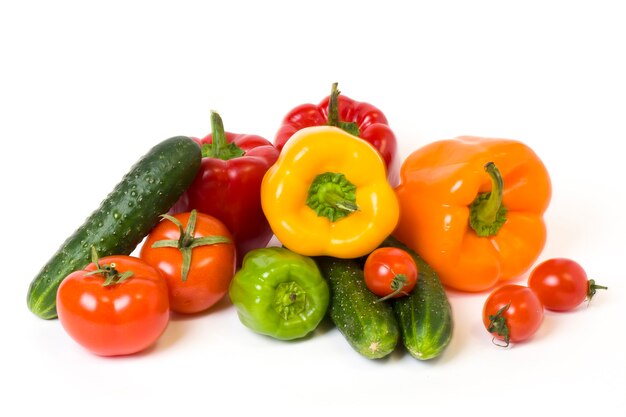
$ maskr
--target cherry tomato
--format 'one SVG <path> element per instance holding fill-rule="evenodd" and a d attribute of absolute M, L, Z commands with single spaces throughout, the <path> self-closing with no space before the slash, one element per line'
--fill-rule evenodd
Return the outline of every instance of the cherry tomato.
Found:
<path fill-rule="evenodd" d="M 543 307 L 539 298 L 530 288 L 519 285 L 509 284 L 498 288 L 489 295 L 483 307 L 483 322 L 486 329 L 496 338 L 504 341 L 506 347 L 511 342 L 519 342 L 527 339 L 534 335 L 539 328 L 543 320 Z"/>
<path fill-rule="evenodd" d="M 189 314 L 206 310 L 222 299 L 227 292 L 235 271 L 236 253 L 232 235 L 223 223 L 215 217 L 194 211 L 182 213 L 172 216 L 166 215 L 149 234 L 140 251 L 140 258 L 159 270 L 166 280 L 169 291 L 170 307 L 175 312 Z"/>
<path fill-rule="evenodd" d="M 409 294 L 414 288 L 418 278 L 418 269 L 415 262 L 409 253 L 401 249 L 389 247 L 375 249 L 367 258 L 364 267 L 364 274 L 365 282 L 369 290 L 383 299 L 394 298 L 400 297 Z"/>
<path fill-rule="evenodd" d="M 529 277 L 528 281 L 528 285 L 538 296 L 546 308 L 555 311 L 565 311 L 570 310 L 578 306 L 586 299 L 590 300 L 595 294 L 597 289 L 607 289 L 607 287 L 596 285 L 594 280 L 588 280 L 585 270 L 576 262 L 570 259 L 564 258 L 553 258 L 545 261 L 534 268 Z"/>
<path fill-rule="evenodd" d="M 164 331 L 169 321 L 170 314 L 167 287 L 164 279 L 157 270 L 135 257 L 127 256 L 108 256 L 90 264 L 82 270 L 74 271 L 62 281 L 57 292 L 57 304 L 58 318 L 66 332 L 77 342 L 94 354 L 105 356 L 126 355 L 141 351 L 153 344 Z"/>

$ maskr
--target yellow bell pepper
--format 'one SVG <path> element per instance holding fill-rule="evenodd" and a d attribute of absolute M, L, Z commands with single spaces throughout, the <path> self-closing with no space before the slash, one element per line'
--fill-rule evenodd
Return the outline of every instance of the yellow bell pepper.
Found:
<path fill-rule="evenodd" d="M 319 126 L 301 129 L 292 136 L 282 150 L 277 161 L 265 174 L 261 188 L 261 201 L 263 210 L 276 237 L 284 246 L 295 252 L 309 256 L 327 255 L 342 258 L 355 258 L 369 254 L 394 230 L 399 220 L 399 204 L 394 191 L 388 182 L 385 164 L 379 153 L 367 142 L 336 127 L 328 126 Z"/>

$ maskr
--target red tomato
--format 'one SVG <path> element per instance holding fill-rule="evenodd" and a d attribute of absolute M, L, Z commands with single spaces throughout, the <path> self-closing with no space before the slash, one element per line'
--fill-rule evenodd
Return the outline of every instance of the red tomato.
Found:
<path fill-rule="evenodd" d="M 534 335 L 539 328 L 543 320 L 543 306 L 536 294 L 528 287 L 510 284 L 498 288 L 489 295 L 483 307 L 483 321 L 485 328 L 497 338 L 504 341 L 507 347 L 511 342 L 519 342 L 527 339 Z"/>
<path fill-rule="evenodd" d="M 528 285 L 538 296 L 547 309 L 558 311 L 563 311 L 570 310 L 578 306 L 586 299 L 591 299 L 595 293 L 597 289 L 607 289 L 607 287 L 596 285 L 594 280 L 587 280 L 587 275 L 584 269 L 576 262 L 572 260 L 564 258 L 554 258 L 543 262 L 533 269 L 528 280 Z"/>
<path fill-rule="evenodd" d="M 418 270 L 416 264 L 411 255 L 401 249 L 389 247 L 385 247 L 374 250 L 367 258 L 364 267 L 364 277 L 366 285 L 370 291 L 384 299 L 400 297 L 406 295 L 412 291 L 416 284 L 418 276 Z"/>
<path fill-rule="evenodd" d="M 98 355 L 108 356 L 132 354 L 143 350 L 153 344 L 164 331 L 169 321 L 170 314 L 166 282 L 158 271 L 137 258 L 129 256 L 112 256 L 103 258 L 98 261 L 100 268 L 94 263 L 89 264 L 84 270 L 75 271 L 66 277 L 59 286 L 56 298 L 58 317 L 64 329 L 76 341 L 90 351 Z M 131 270 L 133 275 L 122 281 L 105 285 L 108 277 L 114 280 Z M 103 272 L 94 274 L 97 269 Z"/>
<path fill-rule="evenodd" d="M 221 221 L 210 215 L 199 213 L 195 211 L 167 216 L 152 230 L 141 248 L 140 258 L 159 270 L 165 278 L 169 289 L 170 307 L 175 312 L 189 314 L 206 310 L 218 302 L 226 294 L 235 271 L 236 251 L 231 233 Z"/>

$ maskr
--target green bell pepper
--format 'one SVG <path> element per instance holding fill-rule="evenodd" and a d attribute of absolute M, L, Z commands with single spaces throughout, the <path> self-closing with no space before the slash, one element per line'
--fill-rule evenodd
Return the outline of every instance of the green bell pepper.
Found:
<path fill-rule="evenodd" d="M 281 247 L 270 247 L 251 250 L 244 258 L 242 266 L 232 279 L 229 290 L 230 298 L 236 308 L 240 321 L 247 327 L 255 332 L 283 340 L 302 338 L 314 330 L 325 316 L 329 302 L 329 288 L 314 261 L 310 258 Z"/>

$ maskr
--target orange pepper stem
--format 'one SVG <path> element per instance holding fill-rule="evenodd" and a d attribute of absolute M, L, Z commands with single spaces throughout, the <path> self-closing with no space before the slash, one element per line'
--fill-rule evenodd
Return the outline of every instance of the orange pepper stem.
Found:
<path fill-rule="evenodd" d="M 469 223 L 479 237 L 495 236 L 506 221 L 506 215 L 507 209 L 502 204 L 504 184 L 503 179 L 499 170 L 493 162 L 489 162 L 484 167 L 486 172 L 490 175 L 492 183 L 492 189 L 490 192 L 479 194 L 469 207 L 470 209 L 470 216 Z"/>
<path fill-rule="evenodd" d="M 348 133 L 355 136 L 359 136 L 360 132 L 356 123 L 350 122 L 342 122 L 339 117 L 338 98 L 340 92 L 338 89 L 338 83 L 334 82 L 332 85 L 331 92 L 329 100 L 328 109 L 328 126 L 338 127 L 342 129 Z"/>
<path fill-rule="evenodd" d="M 306 204 L 312 209 L 321 217 L 326 217 L 333 222 L 347 216 L 351 213 L 359 210 L 356 201 L 356 187 L 341 173 L 326 172 L 317 176 L 313 181 L 309 189 Z"/>

